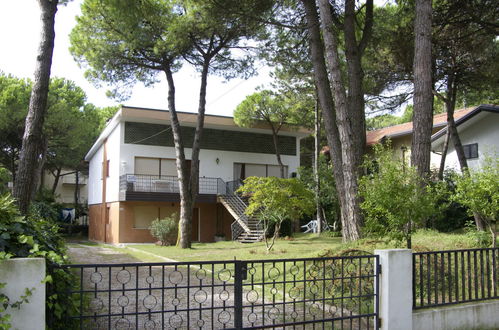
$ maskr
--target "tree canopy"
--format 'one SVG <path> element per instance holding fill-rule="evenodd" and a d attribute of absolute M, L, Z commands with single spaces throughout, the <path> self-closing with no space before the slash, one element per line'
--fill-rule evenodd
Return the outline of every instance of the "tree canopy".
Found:
<path fill-rule="evenodd" d="M 256 16 L 267 15 L 274 2 L 267 0 L 236 2 L 228 0 L 207 1 L 195 0 L 146 0 L 142 1 L 94 0 L 86 0 L 82 6 L 82 15 L 77 18 L 77 24 L 70 36 L 72 53 L 76 60 L 87 67 L 87 77 L 95 82 L 106 81 L 115 87 L 113 94 L 122 98 L 127 97 L 131 86 L 140 81 L 147 86 L 157 82 L 158 73 L 164 73 L 168 86 L 168 108 L 170 112 L 172 132 L 174 138 L 181 203 L 179 233 L 179 245 L 183 248 L 191 248 L 191 226 L 194 202 L 198 194 L 200 141 L 204 125 L 207 83 L 209 74 L 219 74 L 227 78 L 250 75 L 253 57 L 246 53 L 232 51 L 244 49 L 248 41 L 262 30 L 262 22 Z M 198 118 L 192 146 L 190 169 L 186 158 L 175 103 L 175 87 L 174 74 L 185 62 L 193 65 L 200 73 L 199 101 L 197 110 Z"/>
<path fill-rule="evenodd" d="M 83 90 L 73 82 L 62 78 L 52 78 L 50 82 L 50 88 L 47 99 L 47 114 L 43 126 L 41 138 L 44 142 L 45 147 L 44 156 L 45 154 L 44 168 L 51 171 L 57 179 L 57 174 L 62 168 L 79 169 L 84 156 L 95 140 L 109 115 L 114 114 L 117 108 L 108 108 L 100 109 L 86 102 L 86 96 Z M 24 123 L 27 115 L 28 105 L 32 84 L 30 80 L 20 79 L 10 75 L 0 74 L 0 163 L 15 176 L 24 132 Z"/>

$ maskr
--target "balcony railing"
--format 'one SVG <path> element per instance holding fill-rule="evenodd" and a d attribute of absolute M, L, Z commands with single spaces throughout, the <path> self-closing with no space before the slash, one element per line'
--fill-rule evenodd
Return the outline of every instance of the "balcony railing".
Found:
<path fill-rule="evenodd" d="M 149 192 L 172 193 L 180 193 L 179 181 L 176 176 L 162 175 L 127 174 L 120 176 L 120 191 L 137 192 Z M 210 194 L 223 195 L 227 193 L 227 187 L 224 181 L 220 178 L 204 177 L 199 177 L 199 194 Z"/>

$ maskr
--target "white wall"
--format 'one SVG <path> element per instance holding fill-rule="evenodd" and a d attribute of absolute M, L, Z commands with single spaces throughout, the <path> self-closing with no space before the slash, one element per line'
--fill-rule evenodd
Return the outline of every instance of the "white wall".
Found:
<path fill-rule="evenodd" d="M 275 154 L 267 154 L 212 150 L 202 149 L 200 152 L 200 176 L 221 178 L 225 181 L 229 181 L 233 180 L 233 162 L 278 165 Z M 174 147 L 148 146 L 144 145 L 126 144 L 122 144 L 120 162 L 126 162 L 125 168 L 120 168 L 121 174 L 130 173 L 134 173 L 134 157 L 176 158 Z M 297 156 L 282 155 L 281 157 L 284 164 L 289 166 L 289 173 L 296 172 L 299 165 L 299 141 L 297 141 Z M 185 152 L 188 159 L 191 157 L 191 149 L 186 147 Z M 215 163 L 218 157 L 219 163 Z"/>
<path fill-rule="evenodd" d="M 107 202 L 112 202 L 119 201 L 119 180 L 121 175 L 135 173 L 135 157 L 169 158 L 176 159 L 175 151 L 173 147 L 152 146 L 132 144 L 124 144 L 124 122 L 120 122 L 113 130 L 108 137 L 107 142 L 107 156 L 110 161 L 109 176 L 107 180 L 106 198 Z M 200 152 L 200 176 L 222 178 L 225 182 L 233 180 L 234 163 L 246 163 L 278 165 L 275 154 L 266 154 L 242 152 L 211 150 L 202 149 Z M 89 205 L 100 203 L 102 199 L 102 182 L 101 178 L 102 168 L 103 147 L 101 146 L 91 158 L 89 168 L 89 179 L 88 186 L 89 192 L 88 201 Z M 300 141 L 297 139 L 296 145 L 297 155 L 293 156 L 285 155 L 281 156 L 283 163 L 288 166 L 288 173 L 296 172 L 300 164 L 299 149 Z M 185 152 L 187 159 L 191 159 L 191 149 L 186 147 Z M 217 157 L 219 160 L 218 165 L 216 161 Z"/>
<path fill-rule="evenodd" d="M 124 124 L 120 122 L 110 134 L 107 139 L 107 146 L 106 150 L 107 154 L 107 158 L 109 161 L 109 177 L 107 178 L 106 189 L 106 202 L 114 202 L 119 201 L 119 189 L 120 169 L 121 165 L 120 158 L 120 143 L 124 140 L 122 132 L 124 131 Z"/>
<path fill-rule="evenodd" d="M 469 144 L 478 143 L 478 149 L 479 157 L 475 159 L 468 159 L 467 162 L 470 169 L 475 169 L 479 168 L 487 156 L 496 157 L 499 155 L 499 113 L 484 112 L 479 120 L 468 126 L 458 127 L 461 141 L 463 145 Z M 456 152 L 451 142 L 447 155 L 446 162 L 446 168 L 457 170 L 459 170 L 459 164 Z M 470 119 L 471 122 L 474 119 Z"/>
<path fill-rule="evenodd" d="M 264 154 L 241 152 L 210 150 L 202 149 L 200 152 L 200 176 L 211 177 L 217 177 L 221 178 L 225 181 L 229 181 L 233 180 L 233 166 L 234 162 L 241 163 L 269 164 L 274 165 L 278 164 L 275 154 Z M 173 147 L 146 146 L 142 145 L 122 144 L 121 162 L 126 162 L 125 173 L 134 173 L 134 157 L 139 157 L 176 158 L 175 152 Z M 296 172 L 299 165 L 299 156 L 294 156 L 282 155 L 281 157 L 284 164 L 289 166 L 289 173 Z M 185 152 L 188 159 L 191 157 L 191 149 L 186 147 Z M 219 163 L 215 162 L 218 157 Z"/>
<path fill-rule="evenodd" d="M 19 301 L 21 296 L 25 294 L 25 288 L 32 290 L 27 302 L 22 303 L 19 309 L 15 309 L 7 308 L 6 313 L 11 315 L 10 323 L 13 329 L 32 330 L 41 330 L 45 329 L 45 299 L 46 297 L 45 286 L 42 282 L 45 278 L 46 271 L 44 258 L 15 258 L 17 259 L 4 260 L 0 262 L 0 281 L 7 284 L 0 292 L 6 294 L 9 298 L 11 303 Z"/>
<path fill-rule="evenodd" d="M 102 199 L 102 172 L 103 150 L 103 146 L 100 146 L 90 160 L 89 164 L 89 168 L 88 189 L 88 203 L 89 205 L 101 203 Z"/>

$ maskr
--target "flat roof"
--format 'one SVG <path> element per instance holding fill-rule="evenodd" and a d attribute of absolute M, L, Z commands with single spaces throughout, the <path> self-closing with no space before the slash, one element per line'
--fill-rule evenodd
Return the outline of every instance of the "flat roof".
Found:
<path fill-rule="evenodd" d="M 89 160 L 98 149 L 103 142 L 111 133 L 120 122 L 130 121 L 148 123 L 169 125 L 171 119 L 169 110 L 134 107 L 128 106 L 122 106 L 109 121 L 85 157 L 85 160 Z M 263 122 L 257 124 L 250 128 L 239 127 L 234 121 L 233 117 L 217 115 L 205 114 L 204 121 L 204 127 L 207 128 L 242 131 L 249 132 L 249 131 L 267 134 L 271 134 L 271 129 L 269 125 Z M 279 135 L 294 136 L 300 138 L 310 135 L 312 131 L 301 126 L 293 125 L 284 125 L 280 130 Z M 195 127 L 197 124 L 198 113 L 182 112 L 177 111 L 177 115 L 181 126 L 186 126 Z"/>

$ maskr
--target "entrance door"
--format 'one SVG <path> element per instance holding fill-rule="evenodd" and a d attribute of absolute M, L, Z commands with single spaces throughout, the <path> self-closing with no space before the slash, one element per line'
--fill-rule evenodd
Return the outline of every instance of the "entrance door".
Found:
<path fill-rule="evenodd" d="M 192 225 L 191 240 L 195 242 L 198 242 L 199 240 L 199 210 L 198 208 L 194 208 L 193 210 Z"/>

